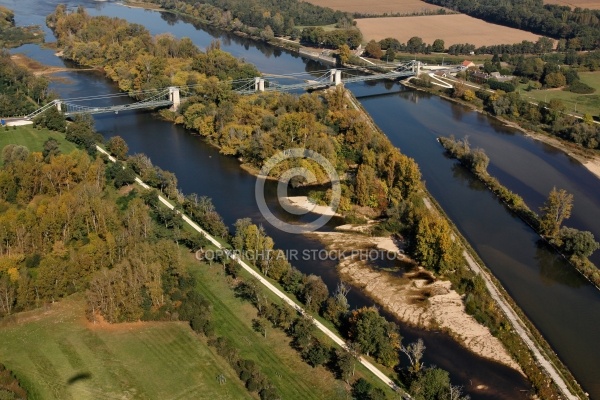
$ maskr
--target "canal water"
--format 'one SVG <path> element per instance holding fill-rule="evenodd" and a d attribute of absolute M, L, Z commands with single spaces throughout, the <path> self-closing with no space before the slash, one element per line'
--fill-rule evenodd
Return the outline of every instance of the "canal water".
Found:
<path fill-rule="evenodd" d="M 467 172 L 445 156 L 435 138 L 440 135 L 468 136 L 473 146 L 482 147 L 491 158 L 489 171 L 511 189 L 522 195 L 532 208 L 537 208 L 554 185 L 575 194 L 575 209 L 569 224 L 581 229 L 590 230 L 600 237 L 599 203 L 600 195 L 598 181 L 579 164 L 560 152 L 501 125 L 494 120 L 437 97 L 406 89 L 396 84 L 369 83 L 349 86 L 363 105 L 395 145 L 418 162 L 429 190 L 512 296 L 549 341 L 592 398 L 600 398 L 600 346 L 596 345 L 600 334 L 600 293 L 558 257 L 539 243 L 539 237 L 506 208 Z M 96 117 L 96 128 L 107 138 L 117 134 L 125 138 L 132 152 L 146 152 L 157 166 L 175 172 L 184 193 L 193 192 L 211 197 L 228 225 L 239 218 L 248 217 L 264 225 L 279 247 L 285 249 L 320 249 L 323 245 L 311 239 L 275 230 L 262 219 L 254 198 L 254 178 L 240 169 L 237 159 L 220 155 L 218 151 L 181 128 L 155 118 L 150 113 L 138 112 Z M 324 69 L 316 63 L 267 45 L 183 22 L 171 15 L 124 7 L 114 3 L 87 1 L 69 1 L 69 8 L 83 3 L 90 14 L 120 17 L 146 26 L 153 34 L 170 32 L 179 37 L 188 36 L 202 49 L 218 37 L 223 49 L 254 64 L 264 73 L 281 74 Z M 460 384 L 474 398 L 524 398 L 527 385 L 519 375 L 506 368 L 470 354 L 445 335 L 411 328 L 401 324 L 401 331 L 408 341 L 422 336 L 427 344 L 426 361 L 450 371 L 453 382 Z M 114 93 L 118 90 L 98 73 L 70 72 L 56 75 L 66 79 L 52 83 L 52 87 L 64 98 Z M 45 16 L 55 8 L 55 2 L 28 0 L 0 0 L 0 4 L 15 10 L 18 24 L 43 24 Z M 338 279 L 331 263 L 298 260 L 295 264 L 302 272 L 320 274 L 332 290 Z M 16 50 L 49 65 L 64 65 L 53 53 L 32 44 Z M 355 288 L 351 293 L 351 302 L 357 306 L 372 303 Z M 267 196 L 268 204 L 275 204 L 275 192 L 271 186 Z M 46 29 L 48 42 L 53 40 L 52 32 Z M 487 389 L 475 389 L 479 385 L 486 385 Z"/>

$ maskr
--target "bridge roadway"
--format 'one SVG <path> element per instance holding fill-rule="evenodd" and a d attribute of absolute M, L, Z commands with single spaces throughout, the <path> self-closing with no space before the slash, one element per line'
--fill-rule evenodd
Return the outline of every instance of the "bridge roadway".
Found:
<path fill-rule="evenodd" d="M 259 77 L 249 80 L 244 80 L 232 82 L 237 88 L 233 90 L 241 95 L 247 95 L 262 91 L 276 91 L 287 92 L 299 90 L 314 90 L 321 89 L 342 84 L 387 79 L 397 79 L 410 77 L 418 74 L 420 63 L 413 61 L 397 65 L 393 71 L 389 72 L 370 75 L 360 75 L 342 77 L 342 70 L 334 69 L 325 71 L 316 79 L 313 74 L 309 76 L 315 79 L 302 79 L 301 83 L 284 84 Z M 148 91 L 146 92 L 132 93 L 132 95 L 150 95 L 150 98 L 133 103 L 105 106 L 94 106 L 79 104 L 83 101 L 89 102 L 107 98 L 112 96 L 103 96 L 74 99 L 57 99 L 26 116 L 25 120 L 30 120 L 52 107 L 58 108 L 65 116 L 70 117 L 80 114 L 95 114 L 116 113 L 129 110 L 150 109 L 164 107 L 172 107 L 177 109 L 180 103 L 180 91 L 185 92 L 193 89 L 193 86 L 184 86 L 180 87 L 169 87 L 157 92 Z M 282 78 L 301 79 L 299 74 L 278 76 Z M 345 70 L 346 75 L 350 74 L 349 70 Z"/>

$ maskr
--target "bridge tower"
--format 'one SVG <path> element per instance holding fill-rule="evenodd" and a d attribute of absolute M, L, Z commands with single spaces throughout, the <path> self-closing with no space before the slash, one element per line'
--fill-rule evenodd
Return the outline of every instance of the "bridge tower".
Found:
<path fill-rule="evenodd" d="M 330 82 L 335 84 L 336 86 L 341 84 L 341 70 L 333 69 L 331 69 L 330 72 Z"/>
<path fill-rule="evenodd" d="M 180 92 L 178 87 L 169 87 L 169 99 L 172 103 L 172 109 L 173 111 L 177 111 L 179 107 L 181 102 L 180 99 Z"/>
<path fill-rule="evenodd" d="M 62 104 L 60 100 L 55 100 L 55 104 L 58 111 L 61 112 L 62 110 Z"/>
<path fill-rule="evenodd" d="M 258 91 L 263 92 L 265 89 L 265 82 L 263 78 L 259 77 L 255 77 L 254 86 L 255 91 Z"/>

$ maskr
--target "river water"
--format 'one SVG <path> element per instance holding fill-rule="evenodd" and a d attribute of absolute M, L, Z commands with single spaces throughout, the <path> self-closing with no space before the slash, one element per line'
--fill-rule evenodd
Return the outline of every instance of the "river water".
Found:
<path fill-rule="evenodd" d="M 395 145 L 418 162 L 429 190 L 508 291 L 548 340 L 592 398 L 600 398 L 600 305 L 600 293 L 555 254 L 538 244 L 538 236 L 507 209 L 467 172 L 446 157 L 435 138 L 440 135 L 468 136 L 472 145 L 483 148 L 490 157 L 489 171 L 512 190 L 520 194 L 533 209 L 540 206 L 553 185 L 575 194 L 575 208 L 569 225 L 592 231 L 600 238 L 600 188 L 596 179 L 578 163 L 555 149 L 526 137 L 485 116 L 439 98 L 390 84 L 370 83 L 349 86 L 363 105 Z M 194 192 L 211 197 L 227 223 L 232 224 L 237 218 L 250 217 L 263 224 L 278 246 L 284 249 L 321 249 L 319 243 L 304 237 L 286 234 L 271 227 L 260 215 L 254 197 L 254 178 L 240 169 L 235 158 L 221 156 L 218 151 L 180 128 L 154 118 L 149 113 L 139 112 L 96 117 L 96 127 L 107 138 L 117 134 L 125 138 L 132 152 L 144 152 L 160 167 L 175 172 L 184 193 Z M 264 73 L 281 74 L 324 69 L 316 63 L 265 45 L 206 28 L 201 30 L 170 15 L 124 7 L 113 3 L 73 0 L 68 3 L 70 8 L 82 3 L 90 14 L 120 17 L 145 25 L 153 34 L 170 32 L 179 37 L 188 36 L 202 49 L 215 38 L 220 38 L 223 49 L 254 64 Z M 427 344 L 426 361 L 450 371 L 453 382 L 461 384 L 473 398 L 524 398 L 527 385 L 519 375 L 506 368 L 470 354 L 445 335 L 434 332 L 426 332 L 401 325 L 401 331 L 408 341 L 422 336 Z M 62 98 L 68 98 L 115 93 L 117 89 L 97 73 L 70 72 L 57 75 L 66 79 L 51 84 Z M 15 10 L 18 24 L 43 24 L 44 17 L 54 9 L 55 2 L 28 0 L 0 0 L 0 4 Z M 338 280 L 332 263 L 299 260 L 294 263 L 302 272 L 320 274 L 331 289 Z M 63 62 L 50 51 L 28 44 L 17 50 L 47 64 L 63 66 Z M 350 294 L 354 306 L 373 303 L 355 289 Z M 267 202 L 275 203 L 274 187 L 268 187 Z M 48 42 L 54 40 L 51 32 L 46 29 Z M 477 385 L 486 385 L 488 389 L 477 389 Z"/>

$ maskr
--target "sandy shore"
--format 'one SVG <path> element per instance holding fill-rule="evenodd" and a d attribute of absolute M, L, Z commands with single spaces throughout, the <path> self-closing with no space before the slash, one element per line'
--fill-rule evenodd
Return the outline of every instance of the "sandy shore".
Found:
<path fill-rule="evenodd" d="M 318 205 L 310 201 L 307 196 L 291 196 L 287 197 L 284 197 L 279 200 L 284 207 L 288 206 L 299 209 L 305 211 L 310 212 L 321 215 L 338 216 L 342 216 L 334 210 L 329 206 Z"/>
<path fill-rule="evenodd" d="M 94 70 L 94 68 L 72 68 L 62 67 L 48 66 L 40 63 L 22 54 L 15 54 L 11 56 L 11 60 L 17 64 L 18 66 L 23 67 L 32 72 L 36 76 L 47 75 L 57 73 L 59 72 L 72 71 L 76 72 L 81 71 L 87 71 Z M 62 52 L 54 54 L 60 57 Z"/>
<path fill-rule="evenodd" d="M 318 232 L 311 235 L 326 243 L 328 250 L 348 252 L 350 247 L 375 248 L 399 254 L 398 258 L 413 268 L 400 276 L 396 273 L 379 269 L 366 261 L 350 257 L 341 260 L 338 266 L 339 273 L 355 285 L 361 288 L 380 305 L 406 323 L 416 326 L 432 329 L 442 329 L 446 331 L 468 349 L 482 357 L 501 363 L 523 373 L 520 367 L 511 357 L 500 341 L 492 335 L 488 328 L 481 325 L 471 316 L 465 312 L 461 295 L 451 288 L 451 282 L 437 280 L 431 273 L 419 267 L 415 267 L 413 262 L 402 254 L 397 241 L 389 237 L 371 237 L 355 233 L 349 233 L 353 227 L 343 225 L 342 229 L 348 233 L 335 232 Z"/>

